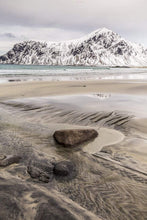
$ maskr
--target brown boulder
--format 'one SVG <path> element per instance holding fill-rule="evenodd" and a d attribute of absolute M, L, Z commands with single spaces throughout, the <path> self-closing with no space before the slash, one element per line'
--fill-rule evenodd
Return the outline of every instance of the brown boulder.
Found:
<path fill-rule="evenodd" d="M 65 147 L 76 146 L 83 143 L 87 141 L 89 141 L 97 137 L 98 136 L 98 132 L 96 130 L 92 129 L 74 129 L 70 130 L 61 130 L 55 131 L 54 135 L 53 136 L 57 142 L 58 143 L 65 146 Z"/>

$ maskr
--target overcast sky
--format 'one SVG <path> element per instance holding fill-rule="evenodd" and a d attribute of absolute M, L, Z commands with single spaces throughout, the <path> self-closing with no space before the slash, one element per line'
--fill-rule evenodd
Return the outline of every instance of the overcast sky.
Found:
<path fill-rule="evenodd" d="M 14 43 L 26 40 L 56 41 L 75 39 L 83 36 L 101 27 L 105 27 L 118 33 L 126 39 L 135 42 L 143 44 L 147 47 L 147 0 L 0 0 L 0 55 L 6 52 L 12 47 Z"/>

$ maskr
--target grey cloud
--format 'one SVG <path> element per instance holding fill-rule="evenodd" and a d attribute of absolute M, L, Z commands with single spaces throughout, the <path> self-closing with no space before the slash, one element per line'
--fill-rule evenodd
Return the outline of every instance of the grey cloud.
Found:
<path fill-rule="evenodd" d="M 15 39 L 16 37 L 14 34 L 10 33 L 2 33 L 1 35 L 0 33 L 0 38 L 6 38 Z"/>
<path fill-rule="evenodd" d="M 3 1 L 1 0 L 0 9 L 0 25 L 16 25 L 25 27 L 40 28 L 53 28 L 65 30 L 69 32 L 77 32 L 77 37 L 79 32 L 83 32 L 84 35 L 99 28 L 104 26 L 112 30 L 121 34 L 127 38 L 128 37 L 136 36 L 135 41 L 143 39 L 141 37 L 142 34 L 144 40 L 147 35 L 146 23 L 147 19 L 147 0 L 36 0 L 27 0 L 23 1 L 17 0 L 7 0 Z M 60 38 L 60 34 L 58 37 Z"/>
<path fill-rule="evenodd" d="M 23 1 L 17 0 L 6 0 L 1 2 L 0 7 L 0 22 L 4 24 L 24 25 L 45 26 L 52 27 L 50 26 L 63 27 L 69 27 L 73 28 L 84 27 L 90 27 L 94 28 L 95 26 L 103 24 L 113 25 L 126 24 L 127 26 L 134 25 L 132 26 L 145 24 L 147 17 L 146 8 L 147 10 L 147 1 L 145 0 L 102 0 L 104 1 L 98 0 L 50 0 L 27 0 Z"/>

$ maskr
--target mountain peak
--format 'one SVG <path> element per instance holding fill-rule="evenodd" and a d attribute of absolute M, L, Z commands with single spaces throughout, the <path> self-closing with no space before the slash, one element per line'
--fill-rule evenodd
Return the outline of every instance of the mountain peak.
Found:
<path fill-rule="evenodd" d="M 115 33 L 113 31 L 104 27 L 102 28 L 100 28 L 91 33 L 92 34 L 96 34 L 109 33 L 110 32 L 111 33 Z"/>
<path fill-rule="evenodd" d="M 103 27 L 99 29 L 96 31 L 103 32 L 111 32 L 113 31 L 107 28 Z"/>
<path fill-rule="evenodd" d="M 89 34 L 85 37 L 84 36 L 83 40 L 86 39 L 93 38 L 94 37 L 98 37 L 98 39 L 100 35 L 102 38 L 102 36 L 106 38 L 111 38 L 113 35 L 113 38 L 121 38 L 121 36 L 120 36 L 116 33 L 111 30 L 104 27 L 99 29 L 98 29 Z"/>

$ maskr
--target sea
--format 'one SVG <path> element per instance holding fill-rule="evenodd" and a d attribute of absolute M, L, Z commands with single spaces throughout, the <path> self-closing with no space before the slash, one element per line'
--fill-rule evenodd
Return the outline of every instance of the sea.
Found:
<path fill-rule="evenodd" d="M 113 67 L 102 66 L 98 67 L 78 66 L 58 66 L 36 65 L 14 65 L 0 64 L 0 83 L 12 82 L 31 81 L 65 81 L 86 80 L 138 80 L 147 81 L 147 68 L 135 68 L 119 67 L 111 68 Z"/>

